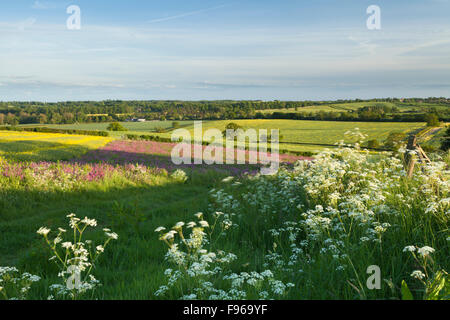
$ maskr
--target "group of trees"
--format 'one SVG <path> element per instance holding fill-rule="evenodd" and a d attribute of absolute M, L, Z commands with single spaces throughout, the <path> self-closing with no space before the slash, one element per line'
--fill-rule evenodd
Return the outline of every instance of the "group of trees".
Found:
<path fill-rule="evenodd" d="M 114 123 L 110 123 L 107 128 L 108 131 L 128 131 L 128 129 L 124 127 L 119 123 L 117 122 L 112 122 Z"/>
<path fill-rule="evenodd" d="M 313 102 L 296 102 L 274 101 L 267 102 L 259 101 L 145 101 L 131 101 L 113 100 L 96 102 L 90 101 L 53 103 L 27 102 L 0 102 L 0 124 L 16 124 L 39 123 L 65 124 L 79 122 L 104 122 L 123 121 L 130 118 L 143 118 L 147 120 L 172 120 L 170 121 L 205 119 L 216 120 L 228 119 L 253 118 L 256 110 L 302 107 L 313 104 Z"/>
<path fill-rule="evenodd" d="M 391 132 L 383 143 L 380 143 L 378 140 L 374 139 L 367 141 L 366 147 L 370 149 L 377 149 L 381 148 L 387 150 L 398 150 L 399 148 L 406 138 L 406 134 L 402 132 Z"/>
<path fill-rule="evenodd" d="M 421 112 L 400 112 L 397 107 L 380 106 L 378 107 L 363 107 L 356 110 L 337 112 L 330 111 L 308 112 L 275 112 L 271 114 L 264 114 L 260 112 L 256 113 L 256 118 L 261 119 L 284 119 L 307 120 L 336 121 L 381 121 L 404 122 L 426 122 L 431 126 L 439 126 L 440 121 L 450 121 L 450 104 L 448 110 L 443 111 L 435 108 L 423 108 Z"/>
<path fill-rule="evenodd" d="M 427 121 L 427 126 L 432 127 L 436 127 L 440 125 L 440 121 L 439 116 L 437 113 L 428 113 L 430 114 L 426 114 L 425 119 L 426 123 Z"/>
<path fill-rule="evenodd" d="M 217 120 L 267 118 L 272 119 L 296 119 L 319 120 L 348 121 L 427 121 L 426 116 L 433 113 L 440 121 L 448 121 L 450 117 L 450 98 L 405 99 L 387 98 L 389 99 L 320 101 L 262 101 L 258 100 L 246 101 L 233 101 L 229 100 L 213 101 L 127 101 L 119 100 L 66 102 L 54 103 L 30 102 L 0 102 L 0 125 L 35 124 L 68 124 L 80 122 L 117 122 L 132 118 L 143 118 L 147 120 L 169 120 L 173 121 L 186 120 Z M 332 112 L 303 112 L 302 107 L 332 105 L 336 110 Z M 356 110 L 348 110 L 339 105 L 360 102 L 368 104 Z M 422 105 L 419 112 L 403 112 L 398 106 L 404 107 L 412 106 L 417 107 Z M 449 107 L 446 112 L 444 108 L 436 109 L 427 106 L 433 104 Z M 274 109 L 288 109 L 293 112 L 267 112 Z M 391 106 L 386 105 L 385 102 L 389 102 Z"/>

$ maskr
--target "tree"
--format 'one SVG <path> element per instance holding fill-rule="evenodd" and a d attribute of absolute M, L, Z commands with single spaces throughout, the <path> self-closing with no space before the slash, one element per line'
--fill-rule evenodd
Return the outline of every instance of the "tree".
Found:
<path fill-rule="evenodd" d="M 228 123 L 226 127 L 227 130 L 235 130 L 235 131 L 239 129 L 241 129 L 243 128 L 239 125 L 235 123 Z"/>
<path fill-rule="evenodd" d="M 60 124 L 62 121 L 62 116 L 58 113 L 55 113 L 51 114 L 51 123 L 54 124 Z"/>
<path fill-rule="evenodd" d="M 229 139 L 233 139 L 236 135 L 235 133 L 234 137 L 232 136 L 228 136 L 227 131 L 229 130 L 233 130 L 235 132 L 240 129 L 242 129 L 243 128 L 239 125 L 235 123 L 228 123 L 224 131 L 222 132 L 223 136 L 228 138 Z"/>
<path fill-rule="evenodd" d="M 39 122 L 40 124 L 44 124 L 47 123 L 47 116 L 44 114 L 40 114 L 39 117 Z"/>
<path fill-rule="evenodd" d="M 31 118 L 29 113 L 22 111 L 19 114 L 19 123 L 24 124 L 32 123 L 32 118 Z"/>
<path fill-rule="evenodd" d="M 428 114 L 427 114 L 425 118 L 428 127 L 436 127 L 440 126 L 439 118 L 436 114 L 432 113 Z"/>
<path fill-rule="evenodd" d="M 117 122 L 113 122 L 112 124 L 111 122 L 107 128 L 108 131 L 128 131 L 128 129 L 127 129 L 121 125 L 121 124 Z"/>
<path fill-rule="evenodd" d="M 384 145 L 386 148 L 394 150 L 398 150 L 402 142 L 406 137 L 406 134 L 401 132 L 391 132 L 385 142 Z"/>
<path fill-rule="evenodd" d="M 443 140 L 440 148 L 444 151 L 448 151 L 450 148 L 450 127 L 448 127 L 443 138 Z"/>
<path fill-rule="evenodd" d="M 13 126 L 18 124 L 19 122 L 19 121 L 15 115 L 11 113 L 8 113 L 6 117 L 6 123 L 11 125 Z"/>
<path fill-rule="evenodd" d="M 69 112 L 64 112 L 66 113 L 63 113 L 62 117 L 62 121 L 66 124 L 72 124 L 74 121 L 74 117 L 73 113 Z"/>

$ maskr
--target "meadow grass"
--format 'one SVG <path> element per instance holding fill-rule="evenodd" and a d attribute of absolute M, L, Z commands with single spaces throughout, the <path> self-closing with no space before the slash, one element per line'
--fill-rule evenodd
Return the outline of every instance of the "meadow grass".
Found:
<path fill-rule="evenodd" d="M 13 266 L 42 278 L 32 284 L 27 299 L 45 299 L 54 293 L 49 289 L 50 285 L 61 282 L 56 265 L 49 259 L 53 254 L 36 230 L 44 226 L 51 228 L 50 239 L 55 238 L 58 227 L 69 229 L 66 216 L 71 213 L 96 220 L 97 228 L 87 228 L 84 237 L 97 243 L 105 238 L 101 228 L 110 228 L 119 235 L 118 240 L 110 243 L 91 271 L 102 285 L 93 292 L 77 297 L 83 299 L 391 299 L 402 299 L 401 282 L 405 280 L 416 299 L 442 298 L 450 292 L 448 274 L 444 278 L 446 282 L 436 295 L 432 293 L 440 274 L 450 269 L 448 216 L 449 200 L 448 164 L 436 161 L 429 165 L 418 165 L 412 179 L 406 179 L 402 155 L 376 154 L 344 148 L 323 152 L 312 161 L 301 161 L 294 167 L 282 169 L 274 176 L 240 175 L 229 177 L 229 173 L 215 169 L 175 171 L 152 167 L 149 163 L 138 164 L 155 145 L 138 142 L 125 142 L 119 150 L 124 159 L 109 165 L 104 158 L 83 158 L 78 147 L 93 148 L 106 142 L 105 138 L 47 134 L 6 132 L 3 137 L 10 143 L 0 158 L 0 266 Z M 77 156 L 69 162 L 19 162 L 22 152 L 36 153 L 36 160 L 55 160 L 62 153 L 54 153 L 55 144 L 68 147 L 67 156 Z M 382 283 L 379 290 L 370 290 L 366 284 L 368 266 L 380 266 Z M 245 127 L 274 125 L 259 121 L 235 121 Z M 372 129 L 358 124 L 362 131 Z M 158 145 L 159 153 L 168 151 Z M 281 120 L 277 125 L 290 126 Z"/>
<path fill-rule="evenodd" d="M 156 241 L 152 226 L 171 223 L 174 219 L 187 218 L 190 214 L 206 208 L 206 193 L 226 175 L 212 172 L 199 176 L 192 175 L 186 184 L 163 174 L 150 176 L 150 181 L 140 182 L 132 181 L 121 176 L 116 176 L 97 182 L 90 182 L 69 190 L 54 189 L 46 191 L 42 189 L 5 181 L 1 181 L 0 228 L 2 239 L 0 243 L 0 265 L 15 265 L 22 269 L 41 276 L 46 279 L 31 291 L 31 299 L 45 299 L 49 295 L 48 284 L 57 282 L 58 278 L 53 263 L 49 261 L 50 253 L 36 233 L 38 226 L 45 225 L 55 229 L 59 226 L 67 228 L 66 215 L 71 212 L 97 219 L 101 227 L 110 227 L 120 234 L 120 241 L 111 245 L 110 249 L 100 261 L 95 271 L 96 277 L 100 274 L 104 289 L 96 297 L 108 299 L 149 299 L 157 289 L 163 276 L 162 259 L 164 248 Z M 143 216 L 138 220 L 128 219 L 122 221 L 120 214 L 123 210 L 128 215 Z M 88 232 L 85 237 L 95 240 L 101 238 L 101 233 Z"/>
<path fill-rule="evenodd" d="M 154 121 L 140 122 L 120 122 L 122 126 L 129 130 L 126 132 L 118 132 L 110 131 L 110 136 L 116 138 L 120 138 L 124 133 L 129 134 L 136 134 L 140 135 L 153 133 L 157 129 L 163 129 L 168 130 L 172 129 L 172 125 L 174 121 L 158 121 Z M 81 123 L 77 124 L 57 125 L 47 124 L 42 126 L 51 128 L 62 129 L 89 130 L 94 130 L 107 131 L 108 123 Z M 190 126 L 194 121 L 175 121 L 179 123 L 180 127 Z M 35 125 L 29 125 L 34 127 Z"/>
<path fill-rule="evenodd" d="M 302 162 L 293 170 L 281 170 L 276 176 L 229 177 L 219 172 L 189 173 L 187 181 L 162 171 L 155 172 L 139 167 L 119 169 L 93 180 L 82 179 L 77 183 L 71 183 L 75 171 L 61 169 L 59 176 L 48 175 L 46 184 L 38 184 L 42 175 L 29 173 L 23 176 L 0 176 L 0 266 L 12 265 L 43 278 L 32 286 L 28 298 L 45 299 L 52 294 L 48 287 L 59 281 L 58 270 L 50 258 L 51 252 L 36 231 L 44 225 L 55 231 L 59 227 L 68 228 L 66 215 L 71 213 L 96 219 L 99 228 L 110 228 L 119 235 L 119 239 L 111 243 L 96 264 L 92 274 L 103 284 L 94 293 L 79 298 L 120 299 L 239 299 L 401 299 L 401 280 L 406 280 L 416 299 L 426 298 L 425 287 L 432 281 L 439 270 L 449 270 L 448 191 L 448 171 L 443 164 L 436 163 L 428 167 L 418 168 L 412 180 L 405 179 L 402 160 L 385 155 L 375 157 L 348 149 L 341 149 L 334 153 L 324 153 L 314 162 Z M 381 290 L 370 290 L 366 287 L 367 267 L 376 264 L 382 271 Z M 420 248 L 433 247 L 436 251 L 424 256 L 429 265 L 423 269 L 404 248 L 411 245 Z M 104 233 L 94 228 L 85 233 L 85 239 L 100 241 Z M 410 276 L 413 271 L 427 272 L 426 284 Z M 186 247 L 179 237 L 181 231 L 188 240 Z M 162 233 L 154 233 L 159 225 L 168 228 Z M 193 215 L 198 212 L 203 212 L 200 220 Z M 173 227 L 175 233 L 163 234 Z"/>
<path fill-rule="evenodd" d="M 368 140 L 376 139 L 382 144 L 391 132 L 401 132 L 406 133 L 413 132 L 425 127 L 425 123 L 353 122 L 321 121 L 294 120 L 277 120 L 271 119 L 267 120 L 229 120 L 203 121 L 203 131 L 214 128 L 224 131 L 226 125 L 232 122 L 237 123 L 245 129 L 266 129 L 270 131 L 272 129 L 278 129 L 283 137 L 280 143 L 280 149 L 291 151 L 316 153 L 322 151 L 325 147 L 319 144 L 325 144 L 332 145 L 344 138 L 345 132 L 359 128 L 362 133 L 368 135 Z M 150 121 L 145 123 L 141 123 L 121 122 L 123 126 L 130 130 L 126 132 L 110 132 L 111 137 L 120 139 L 124 134 L 155 135 L 170 139 L 173 132 L 172 121 Z M 59 125 L 44 125 L 53 128 L 58 128 L 88 130 L 106 130 L 108 123 L 93 123 L 89 124 Z M 192 136 L 194 131 L 193 121 L 179 121 L 181 128 L 189 130 Z M 155 132 L 155 128 L 163 128 L 168 131 L 164 133 L 159 133 Z"/>
<path fill-rule="evenodd" d="M 293 171 L 283 170 L 273 177 L 256 177 L 238 184 L 232 182 L 211 191 L 210 214 L 200 216 L 206 221 L 173 224 L 161 233 L 161 238 L 169 247 L 166 257 L 172 264 L 166 273 L 168 280 L 155 294 L 163 297 L 193 299 L 275 298 L 282 299 L 401 299 L 401 282 L 406 281 L 417 299 L 449 298 L 450 289 L 448 274 L 444 271 L 449 269 L 448 192 L 448 171 L 445 163 L 436 163 L 420 168 L 411 180 L 405 179 L 402 158 L 385 156 L 381 158 L 344 148 L 333 152 L 327 152 L 318 156 L 315 162 L 301 162 Z M 371 290 L 366 283 L 368 266 L 378 266 L 383 274 L 379 290 Z M 223 267 L 220 251 L 235 253 L 235 257 Z M 200 225 L 202 231 L 195 230 Z"/>
<path fill-rule="evenodd" d="M 203 132 L 214 127 L 222 131 L 225 130 L 226 125 L 232 122 L 241 126 L 244 130 L 249 129 L 267 129 L 270 134 L 270 129 L 278 129 L 282 138 L 280 142 L 280 150 L 319 152 L 329 147 L 320 146 L 320 144 L 334 145 L 338 141 L 343 140 L 347 143 L 355 142 L 345 137 L 345 133 L 349 131 L 353 131 L 358 127 L 360 132 L 368 136 L 367 140 L 377 139 L 380 143 L 385 141 L 390 132 L 398 132 L 409 133 L 424 127 L 424 123 L 396 123 L 352 122 L 320 121 L 294 120 L 271 120 L 235 120 L 231 121 L 227 120 L 203 122 Z M 193 137 L 194 131 L 193 126 L 189 126 L 184 129 L 188 129 Z M 170 136 L 168 133 L 164 136 Z"/>

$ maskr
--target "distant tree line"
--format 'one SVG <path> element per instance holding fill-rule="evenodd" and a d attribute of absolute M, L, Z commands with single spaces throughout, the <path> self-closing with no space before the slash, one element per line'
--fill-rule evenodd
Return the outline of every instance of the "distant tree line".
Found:
<path fill-rule="evenodd" d="M 446 105 L 447 108 L 441 109 L 425 106 L 420 108 L 420 112 L 401 111 L 401 109 L 397 106 L 393 106 L 393 107 L 382 104 L 374 104 L 376 105 L 362 107 L 352 111 L 344 110 L 340 112 L 333 111 L 303 112 L 277 112 L 266 114 L 257 111 L 256 118 L 267 119 L 285 119 L 308 120 L 337 121 L 365 121 L 369 122 L 374 121 L 411 122 L 426 122 L 431 126 L 439 126 L 440 121 L 450 121 L 450 104 Z"/>
<path fill-rule="evenodd" d="M 440 121 L 448 121 L 450 117 L 450 98 L 403 99 L 389 98 L 388 99 L 319 101 L 261 101 L 257 100 L 245 101 L 233 101 L 229 100 L 211 101 L 127 101 L 120 100 L 63 102 L 54 103 L 32 102 L 0 102 L 0 125 L 37 124 L 65 124 L 99 122 L 113 122 L 124 121 L 131 118 L 142 118 L 148 120 L 169 120 L 173 121 L 186 120 L 219 120 L 242 119 L 293 119 L 316 120 L 351 121 L 427 121 L 426 117 L 430 114 L 436 115 Z M 312 106 L 330 105 L 331 103 L 338 111 L 330 112 L 302 112 L 301 108 Z M 356 110 L 346 110 L 338 105 L 353 102 L 363 102 L 369 104 Z M 399 110 L 398 106 L 421 107 L 420 112 L 411 112 Z M 288 109 L 296 112 L 263 112 L 272 109 Z M 438 109 L 426 105 L 433 104 L 447 107 Z M 393 103 L 393 108 L 381 103 L 388 102 Z"/>
<path fill-rule="evenodd" d="M 109 133 L 105 131 L 93 130 L 88 130 L 66 129 L 61 129 L 42 127 L 26 127 L 4 126 L 0 126 L 0 131 L 2 130 L 7 131 L 28 132 L 51 133 L 67 134 L 74 135 L 78 135 L 99 136 L 108 137 Z"/>
<path fill-rule="evenodd" d="M 337 121 L 345 121 L 384 122 L 426 122 L 433 126 L 439 126 L 439 122 L 442 121 L 448 122 L 450 119 L 450 109 L 444 112 L 432 108 L 419 113 L 403 113 L 389 114 L 378 112 L 371 112 L 373 111 L 365 112 L 360 109 L 353 112 L 328 112 L 322 111 L 316 112 L 302 113 L 298 112 L 296 113 L 290 112 L 292 113 L 275 112 L 270 114 L 257 113 L 255 117 L 257 119 L 282 119 L 305 120 Z"/>

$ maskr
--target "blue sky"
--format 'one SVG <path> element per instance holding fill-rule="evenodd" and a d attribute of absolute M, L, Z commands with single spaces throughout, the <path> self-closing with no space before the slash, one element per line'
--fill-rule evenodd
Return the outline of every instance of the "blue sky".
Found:
<path fill-rule="evenodd" d="M 213 99 L 311 100 L 353 98 L 395 97 L 450 96 L 450 0 L 280 0 L 276 1 L 262 0 L 163 0 L 72 0 L 12 0 L 0 2 L 0 100 L 41 101 L 122 99 L 183 99 L 190 100 Z M 373 4 L 381 7 L 382 30 L 368 30 L 366 8 Z M 66 21 L 69 16 L 65 9 L 70 5 L 78 5 L 81 10 L 81 30 L 67 30 Z"/>

